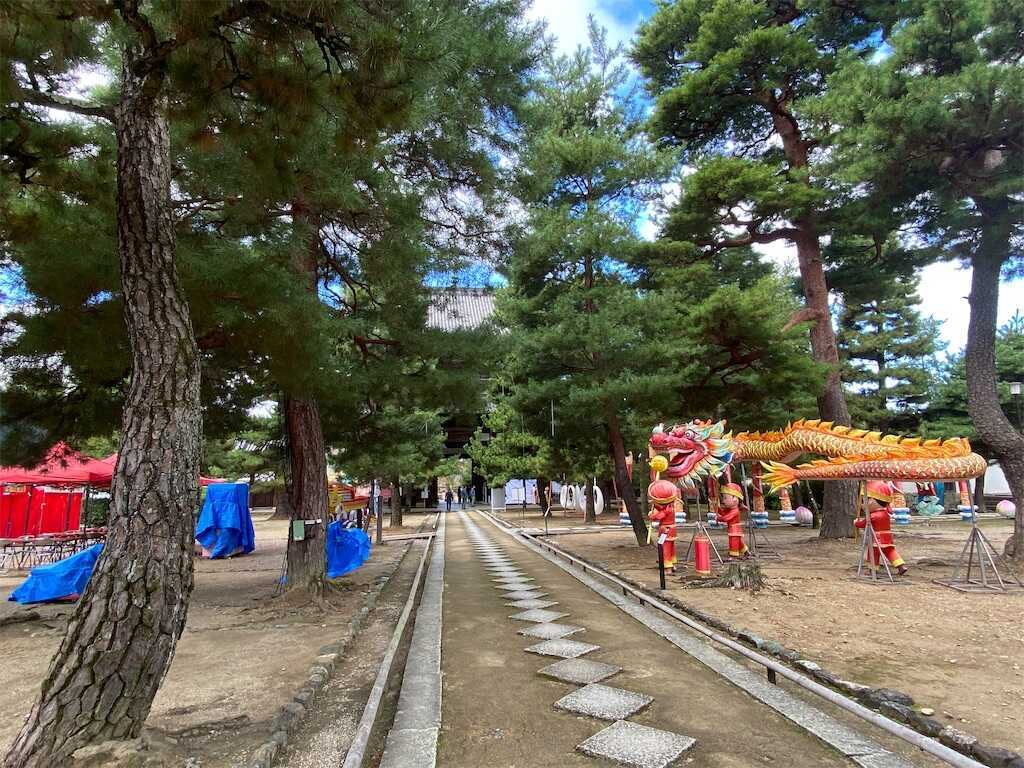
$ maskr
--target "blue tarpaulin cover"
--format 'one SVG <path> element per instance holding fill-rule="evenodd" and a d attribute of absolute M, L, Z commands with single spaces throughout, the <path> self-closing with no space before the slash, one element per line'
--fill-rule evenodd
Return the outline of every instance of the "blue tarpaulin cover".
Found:
<path fill-rule="evenodd" d="M 340 577 L 357 569 L 369 558 L 371 547 L 371 542 L 367 534 L 358 528 L 348 529 L 344 528 L 340 522 L 336 521 L 329 524 L 327 528 L 325 545 L 327 561 L 327 577 L 331 579 Z"/>
<path fill-rule="evenodd" d="M 196 528 L 195 538 L 213 558 L 227 557 L 236 554 L 243 554 L 251 552 L 255 549 L 255 534 L 248 504 L 248 485 L 243 483 L 220 483 L 207 486 L 205 501 Z"/>
<path fill-rule="evenodd" d="M 84 590 L 92 574 L 93 569 L 104 544 L 98 543 L 85 550 L 57 562 L 33 568 L 28 578 L 12 593 L 8 599 L 22 604 L 46 602 L 78 597 Z"/>

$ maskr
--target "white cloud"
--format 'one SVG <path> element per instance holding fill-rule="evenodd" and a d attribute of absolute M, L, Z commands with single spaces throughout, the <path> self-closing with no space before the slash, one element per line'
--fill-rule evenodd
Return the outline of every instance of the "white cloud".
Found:
<path fill-rule="evenodd" d="M 940 336 L 948 345 L 947 353 L 952 354 L 961 352 L 966 343 L 970 309 L 967 297 L 970 292 L 971 271 L 954 262 L 939 262 L 926 267 L 921 271 L 919 293 L 921 299 L 920 310 L 922 314 L 940 321 Z M 1024 280 L 1003 283 L 1000 291 L 998 323 L 1003 325 L 1017 312 L 1024 312 Z M 754 246 L 764 257 L 780 267 L 797 270 L 796 248 L 783 240 L 771 244 Z"/>
<path fill-rule="evenodd" d="M 949 344 L 948 353 L 959 353 L 966 343 L 970 309 L 967 297 L 970 292 L 971 269 L 963 269 L 955 262 L 943 262 L 930 265 L 922 271 L 919 291 L 922 313 L 941 321 L 941 337 Z M 1017 312 L 1024 312 L 1024 280 L 1001 283 L 998 310 L 998 324 L 1003 325 Z"/>
<path fill-rule="evenodd" d="M 546 19 L 549 33 L 555 37 L 558 50 L 562 53 L 568 54 L 573 52 L 580 46 L 589 46 L 587 16 L 593 14 L 599 26 L 608 30 L 608 41 L 613 45 L 620 43 L 629 43 L 641 18 L 639 14 L 630 23 L 624 23 L 608 12 L 598 0 L 534 0 L 527 14 L 530 19 Z"/>

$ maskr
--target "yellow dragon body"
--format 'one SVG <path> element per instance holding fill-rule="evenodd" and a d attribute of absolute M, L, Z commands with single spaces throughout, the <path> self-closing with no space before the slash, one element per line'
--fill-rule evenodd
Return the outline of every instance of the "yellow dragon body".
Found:
<path fill-rule="evenodd" d="M 711 422 L 695 421 L 666 430 L 656 430 L 650 441 L 651 454 L 664 454 L 670 463 L 665 475 L 684 484 L 692 484 L 704 475 L 720 473 L 726 465 L 737 461 L 758 462 L 766 469 L 764 478 L 775 491 L 803 480 L 871 479 L 906 480 L 952 480 L 972 478 L 985 473 L 986 460 L 972 452 L 968 439 L 926 440 L 916 437 L 903 437 L 840 426 L 818 420 L 799 420 L 778 431 L 726 433 L 725 421 Z M 794 467 L 786 464 L 805 453 L 824 457 Z"/>

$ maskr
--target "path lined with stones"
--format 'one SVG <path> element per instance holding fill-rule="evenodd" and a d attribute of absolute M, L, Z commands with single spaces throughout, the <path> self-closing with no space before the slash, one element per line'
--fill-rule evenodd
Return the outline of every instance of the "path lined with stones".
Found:
<path fill-rule="evenodd" d="M 686 765 L 719 766 L 777 765 L 794 766 L 851 766 L 842 756 L 743 693 L 704 666 L 686 656 L 542 558 L 497 533 L 476 514 L 459 512 L 448 531 L 442 644 L 442 720 L 437 757 L 439 766 L 595 766 L 628 765 L 640 768 Z"/>

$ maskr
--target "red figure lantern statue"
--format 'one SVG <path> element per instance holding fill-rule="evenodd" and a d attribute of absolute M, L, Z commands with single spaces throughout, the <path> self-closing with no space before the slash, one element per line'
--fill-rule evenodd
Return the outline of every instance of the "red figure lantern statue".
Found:
<path fill-rule="evenodd" d="M 648 488 L 648 494 L 652 507 L 649 517 L 652 522 L 651 529 L 651 534 L 658 538 L 665 534 L 665 542 L 661 545 L 665 568 L 675 572 L 677 531 L 675 519 L 675 506 L 680 497 L 678 487 L 669 480 L 658 479 L 651 483 Z"/>
<path fill-rule="evenodd" d="M 744 541 L 741 519 L 742 499 L 742 489 L 737 483 L 729 483 L 720 487 L 720 508 L 718 514 L 718 521 L 727 525 L 729 555 L 736 558 L 748 556 L 748 549 Z"/>
<path fill-rule="evenodd" d="M 882 553 L 901 576 L 907 573 L 908 569 L 894 546 L 891 528 L 891 515 L 890 506 L 893 494 L 893 487 L 888 481 L 874 480 L 868 482 L 866 487 L 868 517 L 858 517 L 854 522 L 857 528 L 864 529 L 869 518 L 874 531 L 875 542 L 870 555 L 875 566 L 880 565 L 880 557 Z"/>

